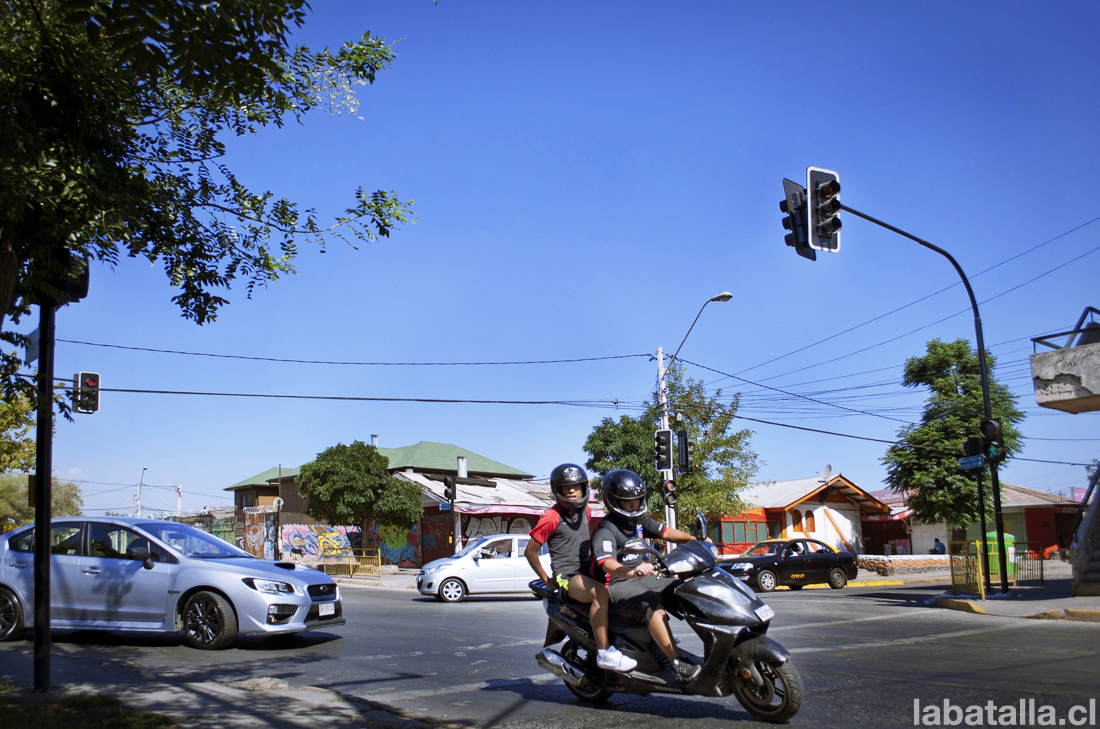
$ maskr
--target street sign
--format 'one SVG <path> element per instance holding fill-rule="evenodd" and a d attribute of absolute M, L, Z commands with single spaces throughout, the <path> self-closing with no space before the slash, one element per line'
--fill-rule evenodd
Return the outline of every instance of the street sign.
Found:
<path fill-rule="evenodd" d="M 982 468 L 985 462 L 985 457 L 981 454 L 964 457 L 959 459 L 959 464 L 962 470 L 976 470 Z"/>
<path fill-rule="evenodd" d="M 38 359 L 40 350 L 40 332 L 37 328 L 27 336 L 25 362 L 28 366 Z"/>

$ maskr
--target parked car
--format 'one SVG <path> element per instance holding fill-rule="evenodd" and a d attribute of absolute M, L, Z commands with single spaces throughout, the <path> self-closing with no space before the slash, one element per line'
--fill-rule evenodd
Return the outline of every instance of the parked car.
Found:
<path fill-rule="evenodd" d="M 858 572 L 854 555 L 850 552 L 837 550 L 823 542 L 811 539 L 796 539 L 792 540 L 770 540 L 757 544 L 721 567 L 735 577 L 749 584 L 758 591 L 769 592 L 782 584 L 796 591 L 807 584 L 826 583 L 834 589 L 843 588 Z"/>
<path fill-rule="evenodd" d="M 145 518 L 67 517 L 51 521 L 50 607 L 52 628 L 127 631 L 182 632 L 196 649 L 218 649 L 230 645 L 240 633 L 285 634 L 345 624 L 338 585 L 325 573 L 294 563 L 261 560 L 219 538 L 188 525 Z M 17 639 L 33 624 L 35 540 L 33 524 L 5 533 L 0 540 L 0 640 Z"/>
<path fill-rule="evenodd" d="M 421 594 L 434 597 L 445 602 L 457 602 L 472 594 L 522 592 L 530 594 L 529 583 L 538 577 L 523 554 L 531 537 L 526 534 L 500 534 L 473 539 L 460 551 L 453 556 L 432 561 L 422 567 L 417 578 L 417 589 Z M 550 559 L 548 549 L 544 543 L 538 555 L 545 568 L 549 572 Z"/>

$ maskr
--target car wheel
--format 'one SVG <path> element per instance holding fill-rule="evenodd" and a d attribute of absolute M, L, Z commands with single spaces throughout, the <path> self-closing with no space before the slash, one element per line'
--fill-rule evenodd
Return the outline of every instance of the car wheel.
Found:
<path fill-rule="evenodd" d="M 797 585 L 791 584 L 793 585 L 788 585 L 789 590 L 800 590 L 805 586 L 801 585 Z"/>
<path fill-rule="evenodd" d="M 438 592 L 438 596 L 441 601 L 449 603 L 461 602 L 465 597 L 467 593 L 466 587 L 462 581 L 456 578 L 447 578 L 440 586 Z"/>
<path fill-rule="evenodd" d="M 847 583 L 847 577 L 844 571 L 839 568 L 833 568 L 828 575 L 828 580 L 829 584 L 832 589 L 842 589 Z"/>
<path fill-rule="evenodd" d="M 759 590 L 763 592 L 771 592 L 777 587 L 777 578 L 774 572 L 767 570 L 761 570 L 756 577 L 756 582 Z"/>
<path fill-rule="evenodd" d="M 0 588 L 0 641 L 14 640 L 23 636 L 23 613 L 22 608 L 17 597 L 7 589 Z"/>
<path fill-rule="evenodd" d="M 231 605 L 225 598 L 218 594 L 206 591 L 200 591 L 191 596 L 185 604 L 184 613 L 184 631 L 187 639 L 193 647 L 208 650 L 216 650 L 226 647 L 235 641 L 238 631 L 238 621 Z"/>

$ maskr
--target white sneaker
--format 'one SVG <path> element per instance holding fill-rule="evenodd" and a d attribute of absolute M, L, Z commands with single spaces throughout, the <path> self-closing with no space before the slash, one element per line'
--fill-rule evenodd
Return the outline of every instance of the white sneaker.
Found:
<path fill-rule="evenodd" d="M 602 669 L 620 672 L 626 672 L 631 670 L 637 666 L 637 661 L 629 657 L 622 653 L 613 646 L 606 650 L 599 650 L 597 653 L 597 666 Z"/>

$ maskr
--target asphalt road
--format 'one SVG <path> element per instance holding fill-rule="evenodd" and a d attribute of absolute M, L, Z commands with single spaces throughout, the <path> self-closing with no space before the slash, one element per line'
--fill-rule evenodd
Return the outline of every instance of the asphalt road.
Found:
<path fill-rule="evenodd" d="M 218 681 L 227 683 L 250 677 L 274 677 L 296 686 L 318 686 L 464 727 L 646 729 L 672 727 L 769 726 L 755 721 L 735 700 L 655 695 L 648 697 L 617 695 L 601 706 L 580 704 L 557 679 L 540 671 L 534 660 L 546 625 L 540 602 L 528 597 L 471 598 L 461 604 L 442 604 L 408 590 L 344 589 L 346 625 L 327 632 L 271 639 L 244 637 L 229 651 L 197 652 L 175 637 L 56 632 L 53 640 L 67 651 L 130 662 L 149 677 L 169 682 Z M 1065 727 L 1082 718 L 1085 726 L 1100 726 L 1100 633 L 1095 624 L 1000 617 L 929 608 L 924 602 L 939 590 L 933 586 L 870 590 L 809 590 L 774 593 L 766 597 L 776 612 L 770 635 L 790 649 L 807 691 L 802 709 L 790 724 L 809 727 L 914 727 L 914 700 L 918 725 L 942 725 L 945 700 L 949 718 L 981 716 L 981 726 L 1038 726 L 1045 710 Z M 676 633 L 689 651 L 702 652 L 697 637 L 684 625 Z"/>

